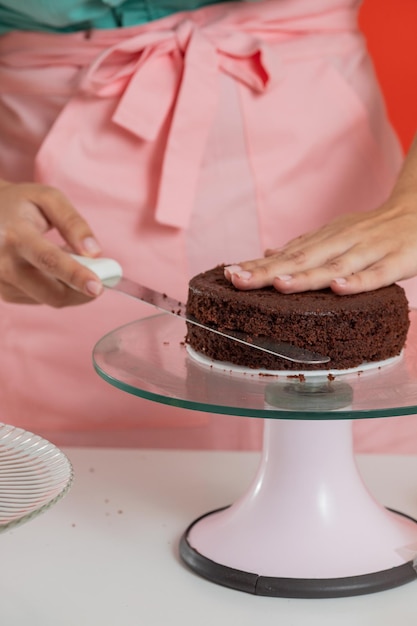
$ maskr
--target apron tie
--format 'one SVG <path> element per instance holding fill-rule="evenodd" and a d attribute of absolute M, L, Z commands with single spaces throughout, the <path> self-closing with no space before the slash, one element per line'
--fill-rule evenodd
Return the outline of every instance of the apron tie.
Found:
<path fill-rule="evenodd" d="M 99 152 L 100 136 L 95 142 L 94 133 L 101 133 L 106 122 L 110 123 L 110 131 L 120 128 L 118 150 L 126 143 L 126 159 L 135 159 L 130 138 L 137 138 L 163 156 L 157 157 L 148 182 L 152 205 L 148 207 L 158 223 L 178 228 L 187 228 L 193 206 L 205 148 L 219 95 L 219 73 L 229 75 L 238 85 L 243 110 L 247 112 L 261 93 L 265 101 L 280 77 L 287 55 L 323 54 L 316 51 L 317 36 L 324 48 L 340 51 L 339 36 L 358 32 L 356 23 L 358 0 L 340 0 L 340 6 L 333 7 L 333 0 L 316 0 L 313 12 L 306 13 L 306 0 L 282 1 L 264 0 L 260 2 L 244 2 L 210 5 L 191 12 L 183 12 L 137 27 L 94 31 L 88 40 L 83 33 L 60 35 L 32 33 L 16 34 L 10 46 L 8 35 L 0 38 L 0 81 L 4 91 L 29 96 L 48 90 L 58 75 L 57 98 L 62 100 L 63 107 L 46 132 L 36 154 L 34 174 L 37 180 L 65 186 L 67 163 L 82 158 L 84 146 L 88 143 L 92 153 Z M 263 174 L 257 170 L 251 136 L 259 121 L 256 114 L 247 116 L 248 156 L 257 178 Z M 278 56 L 275 45 L 281 42 L 295 43 L 294 47 Z M 62 152 L 66 161 L 61 167 L 56 158 Z M 109 131 L 107 146 L 117 146 Z M 91 130 L 86 144 L 83 132 Z"/>
<path fill-rule="evenodd" d="M 271 77 L 267 67 L 267 51 L 264 43 L 249 34 L 223 30 L 215 24 L 200 28 L 192 19 L 184 19 L 173 29 L 139 34 L 116 44 L 101 53 L 88 68 L 81 83 L 82 91 L 104 98 L 118 98 L 118 103 L 112 117 L 113 122 L 144 141 L 155 141 L 165 123 L 169 126 L 158 190 L 155 218 L 159 223 L 179 228 L 186 228 L 191 215 L 200 168 L 208 135 L 218 100 L 218 73 L 222 71 L 258 94 L 266 89 Z"/>

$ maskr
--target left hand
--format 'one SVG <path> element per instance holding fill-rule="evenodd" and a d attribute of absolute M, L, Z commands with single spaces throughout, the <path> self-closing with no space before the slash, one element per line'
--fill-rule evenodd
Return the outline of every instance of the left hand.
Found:
<path fill-rule="evenodd" d="M 264 258 L 244 262 L 225 268 L 225 275 L 238 289 L 247 290 L 273 285 L 281 293 L 293 293 L 330 287 L 334 292 L 340 295 L 369 291 L 417 275 L 417 192 L 408 190 L 404 193 L 394 195 L 381 207 L 365 213 L 351 213 L 336 219 L 314 232 L 305 234 L 292 240 L 280 249 L 267 250 Z"/>

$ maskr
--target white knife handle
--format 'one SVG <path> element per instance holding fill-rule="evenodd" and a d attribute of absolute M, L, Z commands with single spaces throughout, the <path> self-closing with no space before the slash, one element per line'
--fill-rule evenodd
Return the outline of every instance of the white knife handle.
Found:
<path fill-rule="evenodd" d="M 102 282 L 109 280 L 117 280 L 121 278 L 123 274 L 123 271 L 121 266 L 116 260 L 102 257 L 94 258 L 86 257 L 74 254 L 70 255 L 78 262 L 94 272 Z"/>

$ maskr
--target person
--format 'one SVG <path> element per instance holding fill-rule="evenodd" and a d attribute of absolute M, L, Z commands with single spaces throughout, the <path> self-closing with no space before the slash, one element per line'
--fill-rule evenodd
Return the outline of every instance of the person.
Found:
<path fill-rule="evenodd" d="M 124 393 L 103 381 L 93 370 L 90 355 L 97 340 L 115 328 L 153 313 L 149 308 L 104 290 L 93 273 L 76 262 L 67 251 L 90 256 L 104 255 L 117 259 L 128 277 L 185 300 L 190 276 L 222 262 L 236 266 L 236 259 L 254 259 L 254 281 L 261 271 L 281 276 L 280 288 L 301 288 L 302 278 L 294 269 L 310 270 L 310 286 L 345 277 L 342 269 L 351 270 L 352 253 L 334 275 L 302 262 L 309 239 L 293 239 L 353 210 L 356 216 L 383 204 L 397 179 L 404 155 L 389 122 L 373 67 L 357 23 L 359 0 L 271 0 L 224 2 L 197 0 L 92 0 L 64 0 L 53 7 L 43 0 L 30 2 L 0 0 L 0 254 L 1 420 L 38 432 L 60 445 L 138 445 L 142 447 L 259 448 L 262 435 L 262 421 L 188 411 L 153 403 Z M 339 250 L 344 231 L 337 226 L 329 249 Z M 250 286 L 246 275 L 229 274 L 240 287 Z M 291 244 L 261 260 L 263 250 L 286 245 Z M 299 264 L 282 263 L 285 253 Z"/>

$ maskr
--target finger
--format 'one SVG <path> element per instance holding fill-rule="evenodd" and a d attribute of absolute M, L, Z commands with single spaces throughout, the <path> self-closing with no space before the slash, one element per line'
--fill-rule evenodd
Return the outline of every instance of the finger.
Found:
<path fill-rule="evenodd" d="M 378 246 L 367 246 L 357 245 L 340 256 L 328 259 L 325 263 L 311 269 L 289 275 L 277 275 L 273 282 L 273 286 L 279 291 L 283 293 L 295 293 L 304 291 L 321 289 L 329 287 L 333 280 L 339 279 L 339 285 L 345 285 L 344 279 L 358 273 L 363 271 L 372 266 L 377 266 L 387 255 L 384 243 L 382 243 Z"/>
<path fill-rule="evenodd" d="M 242 290 L 247 290 L 259 288 L 272 284 L 273 278 L 273 273 L 269 278 L 268 270 L 270 270 L 270 266 L 260 264 L 256 266 L 255 271 L 244 269 L 244 267 L 250 267 L 251 263 L 247 262 L 240 265 L 233 265 L 225 267 L 224 272 L 225 278 L 231 282 L 236 287 Z"/>
<path fill-rule="evenodd" d="M 282 277 L 282 285 L 287 285 L 295 275 L 301 278 L 301 274 L 332 263 L 336 263 L 336 259 L 342 258 L 344 254 L 349 254 L 353 245 L 349 237 L 328 240 L 326 245 L 314 245 L 297 248 L 284 247 L 272 255 L 258 259 L 243 262 L 225 268 L 225 275 L 237 288 L 245 290 L 259 288 L 274 284 L 276 277 Z M 352 269 L 350 267 L 342 268 L 332 267 L 333 277 L 343 275 Z"/>
<path fill-rule="evenodd" d="M 331 281 L 329 287 L 336 293 L 340 295 L 351 295 L 374 290 L 387 286 L 396 282 L 396 279 L 390 279 L 385 266 L 380 264 L 377 264 L 355 274 L 350 275 L 345 278 L 336 278 Z"/>
<path fill-rule="evenodd" d="M 89 297 L 48 276 L 27 264 L 24 268 L 22 264 L 20 270 L 16 272 L 13 279 L 15 282 L 11 284 L 3 281 L 0 287 L 1 296 L 4 301 L 20 304 L 45 304 L 57 308 L 82 304 L 91 301 L 91 297 Z"/>
<path fill-rule="evenodd" d="M 64 194 L 54 188 L 41 185 L 27 185 L 27 199 L 31 201 L 38 206 L 50 224 L 58 230 L 64 239 L 71 247 L 75 251 L 80 254 L 84 254 L 95 256 L 100 253 L 101 249 L 88 223 L 76 210 Z"/>
<path fill-rule="evenodd" d="M 328 287 L 332 279 L 349 276 L 379 262 L 389 254 L 393 244 L 392 240 L 371 238 L 365 247 L 361 242 L 350 246 L 350 241 L 340 237 L 338 241 L 331 241 L 331 245 L 298 251 L 294 253 L 281 253 L 262 259 L 239 264 L 231 274 L 230 279 L 237 288 L 245 290 L 271 285 L 283 293 L 292 293 Z"/>
<path fill-rule="evenodd" d="M 250 288 L 257 288 L 271 284 L 276 275 L 280 272 L 284 273 L 295 266 L 298 270 L 307 268 L 314 265 L 315 261 L 312 259 L 306 264 L 305 252 L 301 251 L 293 255 L 288 255 L 284 253 L 276 253 L 272 256 L 268 258 L 263 257 L 258 259 L 244 261 L 234 265 L 226 266 L 224 269 L 225 277 L 232 282 L 238 282 L 242 281 L 242 283 L 250 282 Z"/>
<path fill-rule="evenodd" d="M 38 299 L 36 295 L 39 279 L 42 274 L 48 277 L 59 281 L 90 298 L 100 295 L 103 290 L 102 284 L 95 273 L 73 259 L 70 255 L 48 240 L 39 236 L 34 229 L 24 225 L 19 232 L 20 237 L 15 246 L 17 254 L 26 261 L 28 265 L 39 270 L 33 277 L 34 283 L 32 287 L 32 296 Z M 2 273 L 6 281 L 10 284 L 18 284 L 27 277 L 28 271 L 20 272 L 19 276 L 12 277 L 7 274 L 7 268 L 2 267 Z M 43 285 L 39 285 L 39 292 L 44 294 Z M 9 274 L 14 272 L 13 264 L 9 268 Z M 46 284 L 51 285 L 50 280 Z"/>
<path fill-rule="evenodd" d="M 373 290 L 413 276 L 417 273 L 417 259 L 411 260 L 414 256 L 411 249 L 403 248 L 399 251 L 389 252 L 385 250 L 385 246 L 382 244 L 378 247 L 370 247 L 364 248 L 360 246 L 338 259 L 333 259 L 323 266 L 288 277 L 278 277 L 273 281 L 274 288 L 283 293 L 293 293 L 330 287 L 336 293 L 341 294 L 356 293 Z"/>
<path fill-rule="evenodd" d="M 332 249 L 328 251 L 312 249 L 312 252 L 301 250 L 291 254 L 282 253 L 269 257 L 245 262 L 225 268 L 225 275 L 238 289 L 245 290 L 262 288 L 266 286 L 274 285 L 280 291 L 288 293 L 310 289 L 320 289 L 323 285 L 328 286 L 330 278 L 344 275 L 352 271 L 351 264 L 341 261 L 345 257 L 336 255 Z M 346 250 L 342 251 L 346 255 Z"/>
<path fill-rule="evenodd" d="M 405 254 L 392 253 L 387 255 L 382 259 L 359 272 L 353 273 L 345 277 L 336 277 L 330 283 L 330 288 L 336 293 L 340 295 L 355 294 L 362 292 L 374 290 L 411 277 L 417 274 L 417 262 L 410 266 L 409 259 Z"/>

